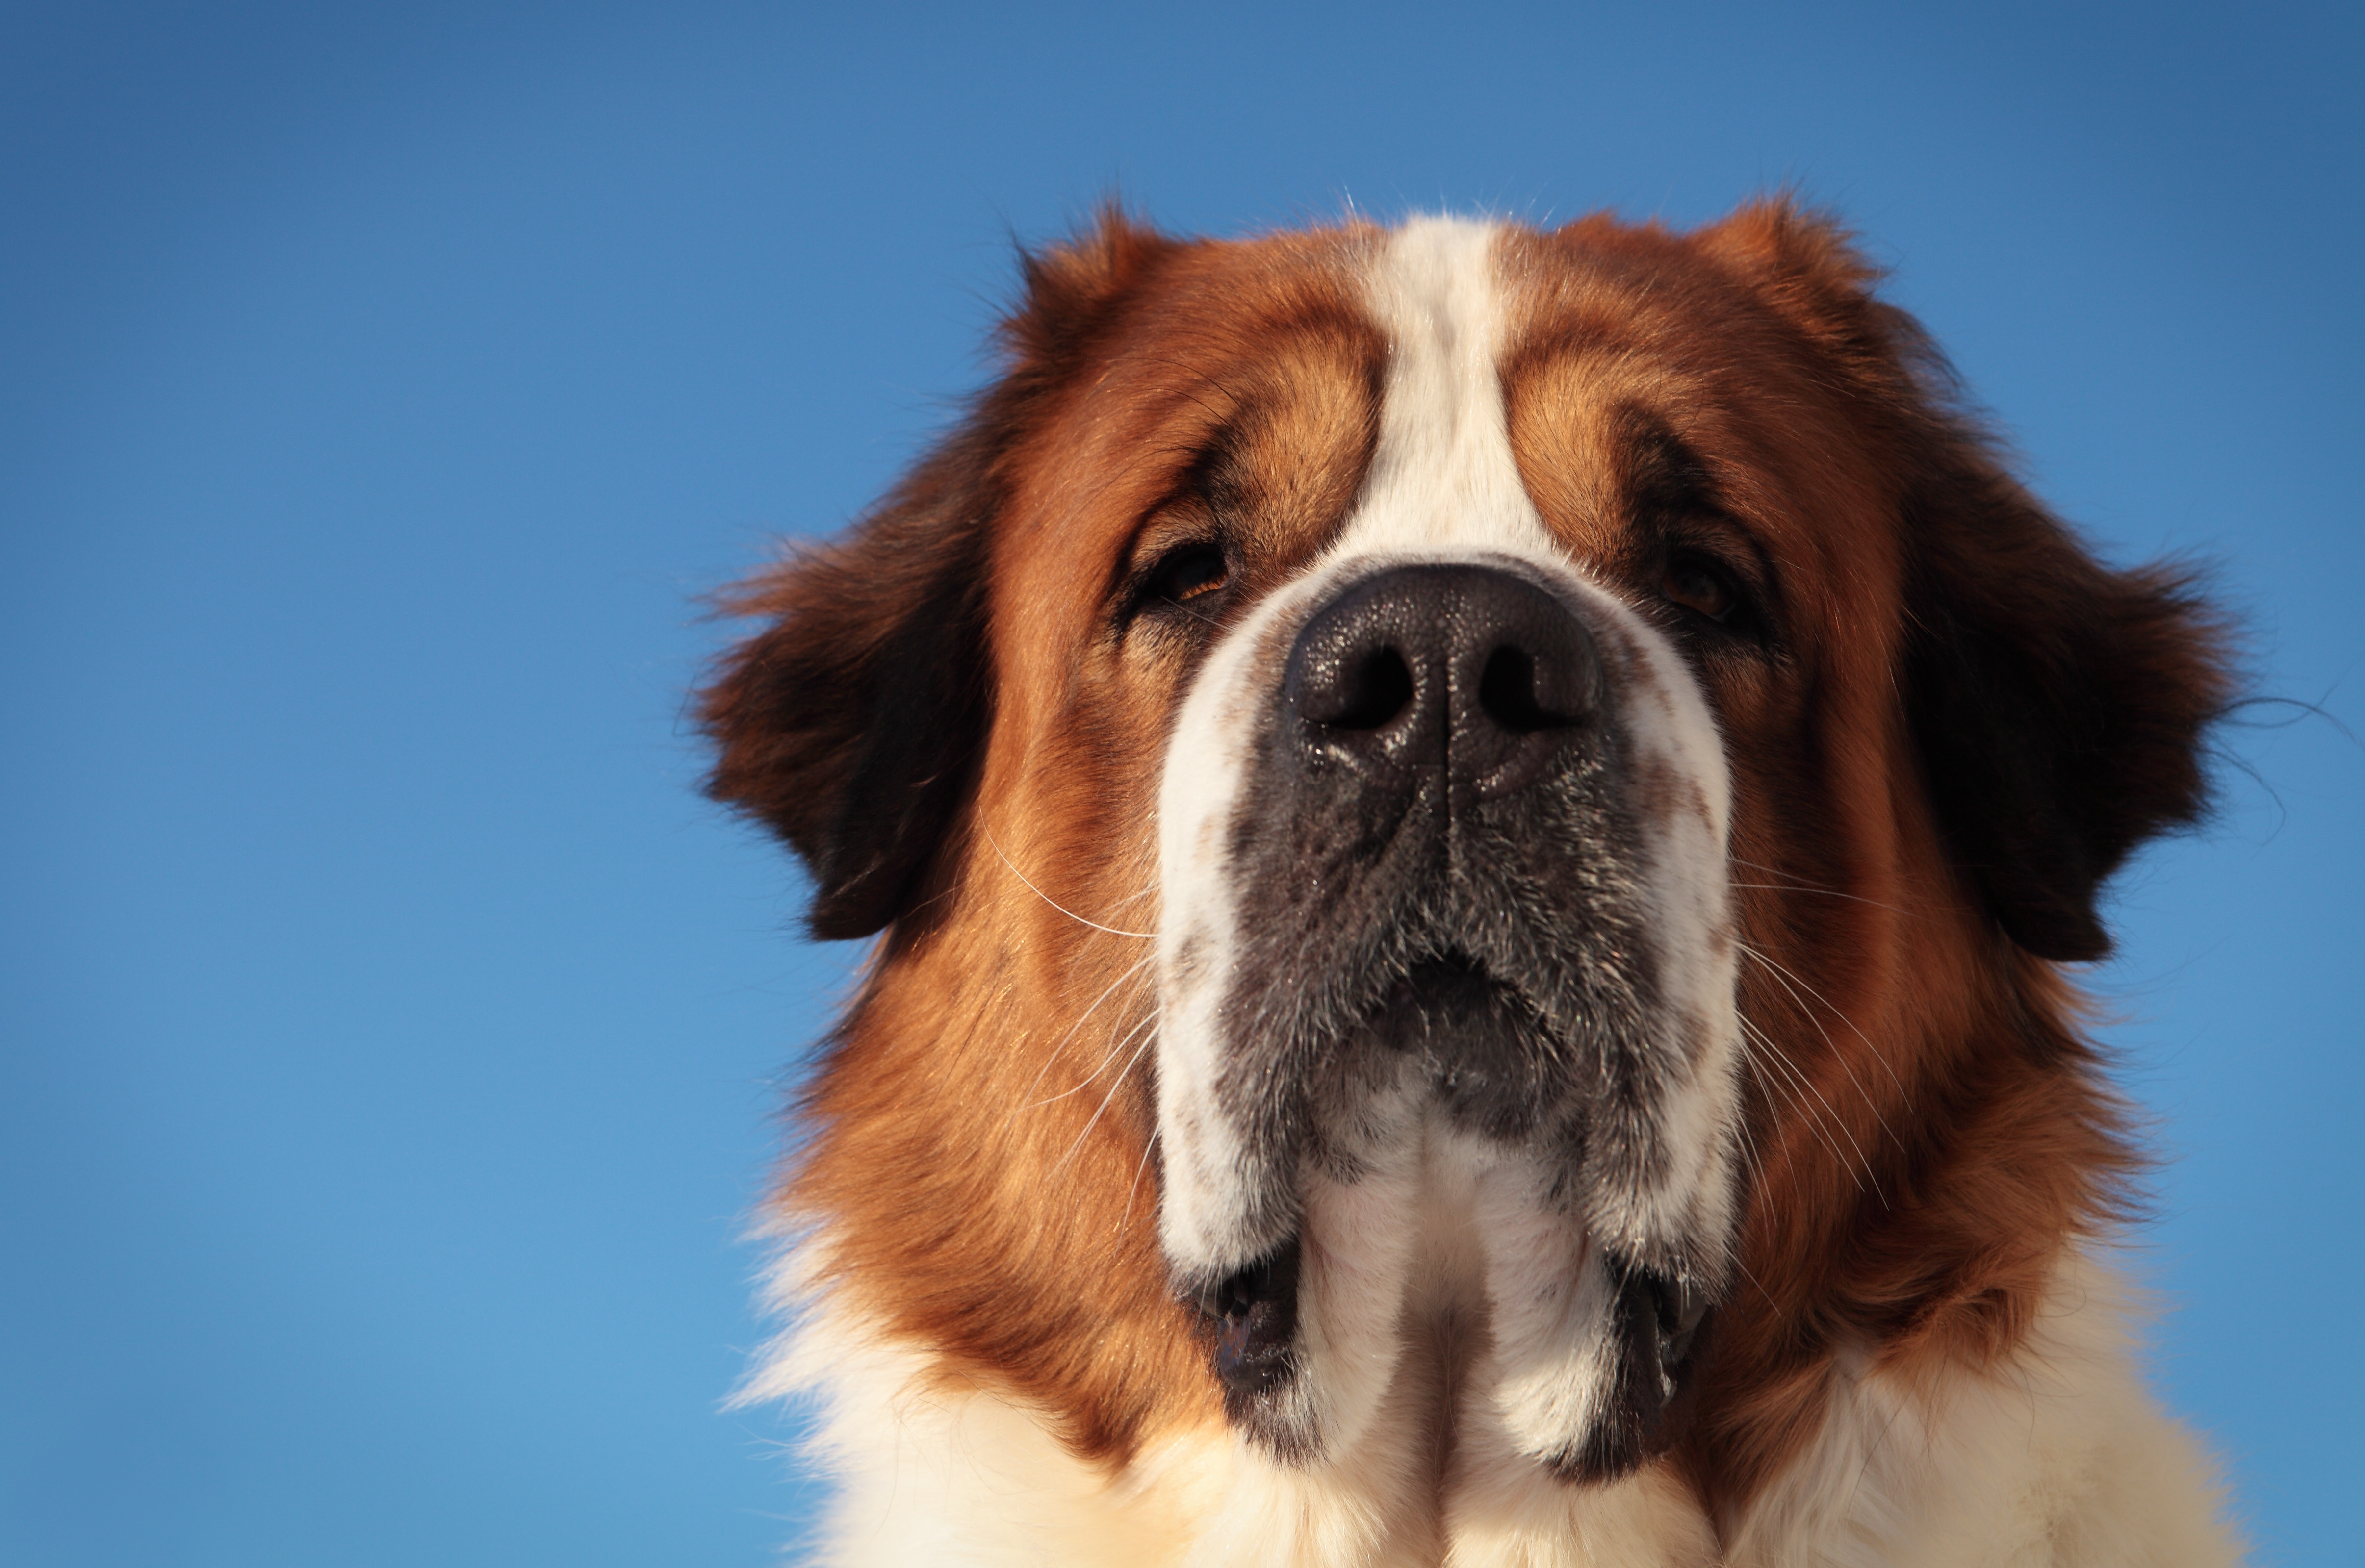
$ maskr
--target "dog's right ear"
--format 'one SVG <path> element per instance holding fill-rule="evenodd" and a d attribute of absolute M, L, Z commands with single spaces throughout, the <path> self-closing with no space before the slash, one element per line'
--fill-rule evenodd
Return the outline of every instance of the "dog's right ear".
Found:
<path fill-rule="evenodd" d="M 728 597 L 725 610 L 772 622 L 730 653 L 702 696 L 701 719 L 719 751 L 707 792 L 762 821 L 801 854 L 816 885 L 808 924 L 824 940 L 867 936 L 902 913 L 967 790 L 991 720 L 986 656 L 984 520 L 994 509 L 990 461 L 967 431 L 925 461 L 846 539 L 805 549 Z"/>
<path fill-rule="evenodd" d="M 968 800 L 992 723 L 989 602 L 993 521 L 1007 502 L 1014 454 L 1048 416 L 1078 366 L 1120 315 L 1123 303 L 1177 243 L 1129 222 L 1113 207 L 1080 239 L 1023 258 L 1026 299 L 1000 327 L 1007 368 L 962 423 L 840 541 L 802 550 L 724 599 L 726 612 L 762 618 L 771 624 L 727 654 L 701 699 L 700 720 L 719 753 L 707 792 L 764 822 L 802 857 L 816 884 L 809 927 L 824 940 L 868 936 L 908 911 Z"/>

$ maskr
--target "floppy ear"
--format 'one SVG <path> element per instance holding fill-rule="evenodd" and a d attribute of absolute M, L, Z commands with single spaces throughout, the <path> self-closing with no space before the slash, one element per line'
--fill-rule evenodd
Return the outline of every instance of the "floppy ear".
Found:
<path fill-rule="evenodd" d="M 725 599 L 728 612 L 765 618 L 770 625 L 726 655 L 701 696 L 701 721 L 719 751 L 707 792 L 762 821 L 801 855 L 816 884 L 809 927 L 824 940 L 867 936 L 909 911 L 961 810 L 974 779 L 992 721 L 988 603 L 992 522 L 1006 503 L 1010 459 L 1149 267 L 1174 245 L 1108 208 L 1082 238 L 1023 259 L 1027 297 L 1000 329 L 1006 369 L 961 424 L 840 541 L 802 550 Z"/>
<path fill-rule="evenodd" d="M 2226 633 L 2182 574 L 2160 567 L 2122 572 L 2106 567 L 2012 478 L 1989 439 L 1957 406 L 1952 372 L 1915 321 L 1870 294 L 1878 274 L 1833 223 L 1781 200 L 1753 204 L 1700 236 L 1840 372 L 1884 427 L 1904 473 L 1900 507 L 1906 550 L 1908 639 L 1902 692 L 1930 790 L 1954 857 L 2012 940 L 2038 958 L 2096 959 L 2111 946 L 2095 907 L 2100 887 L 2137 845 L 2166 827 L 2195 821 L 2207 803 L 2202 735 L 2230 696 Z"/>
<path fill-rule="evenodd" d="M 915 470 L 847 539 L 801 552 L 726 599 L 730 612 L 766 617 L 773 624 L 733 651 L 702 695 L 701 719 L 719 753 L 707 792 L 761 820 L 801 855 L 816 886 L 808 922 L 814 935 L 829 940 L 869 935 L 902 913 L 965 795 L 991 720 L 986 659 L 984 517 L 993 507 L 989 463 L 959 437 Z"/>
<path fill-rule="evenodd" d="M 2097 959 L 2112 946 L 2095 907 L 2100 888 L 2137 845 L 2166 827 L 2195 821 L 2207 802 L 2201 739 L 2229 697 L 2224 632 L 2183 576 L 2162 567 L 2121 572 L 2102 566 L 1976 446 L 1958 445 L 1909 502 L 1911 628 L 1905 695 L 1930 789 L 1956 859 L 1976 880 L 2008 935 L 2036 957 L 2066 960 Z"/>

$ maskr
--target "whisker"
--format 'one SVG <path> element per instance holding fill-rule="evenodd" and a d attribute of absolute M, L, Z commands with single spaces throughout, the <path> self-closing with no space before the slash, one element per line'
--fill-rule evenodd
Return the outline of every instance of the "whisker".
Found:
<path fill-rule="evenodd" d="M 1090 920 L 1069 910 L 1051 898 L 1025 875 L 1001 848 L 989 830 L 981 823 L 980 830 L 989 846 L 1002 861 L 1026 888 L 1057 912 L 1087 927 L 1120 936 L 1144 940 L 1155 940 L 1156 934 L 1123 930 Z"/>
<path fill-rule="evenodd" d="M 1128 1192 L 1126 1203 L 1115 1233 L 1121 1236 L 1129 1221 L 1131 1207 L 1152 1151 L 1158 1144 L 1162 1129 L 1153 1128 L 1150 1137 L 1146 1140 L 1143 1152 Z"/>
<path fill-rule="evenodd" d="M 1081 1013 L 1046 1054 L 1034 1077 L 1022 1093 L 1022 1101 L 1035 1092 L 1051 1064 L 1076 1032 L 1099 1006 L 1122 985 L 1138 976 L 1153 961 L 1154 955 L 1146 955 L 1117 976 L 1092 1003 Z M 1019 1110 L 1032 1108 L 1023 1103 Z"/>
<path fill-rule="evenodd" d="M 1763 1189 L 1765 1179 L 1764 1165 L 1756 1148 L 1754 1132 L 1747 1124 L 1747 1117 L 1736 1117 L 1733 1126 L 1735 1146 L 1751 1174 L 1753 1188 Z M 1745 1042 L 1743 1055 L 1747 1060 Z"/>
<path fill-rule="evenodd" d="M 1832 1126 L 1853 1148 L 1863 1172 L 1863 1179 L 1856 1179 L 1855 1170 L 1849 1171 L 1861 1192 L 1868 1179 L 1872 1191 L 1887 1208 L 1888 1202 L 1866 1153 L 1836 1110 L 1812 1081 L 1762 1029 L 1743 1018 L 1741 1022 L 1744 1035 L 1752 1035 L 1787 1066 L 1797 1081 L 1822 1107 Z M 1834 1156 L 1845 1162 L 1836 1147 L 1833 1146 Z"/>
<path fill-rule="evenodd" d="M 1192 610 L 1181 600 L 1167 597 L 1162 600 L 1171 607 L 1212 628 L 1221 630 L 1222 623 L 1213 618 Z"/>
<path fill-rule="evenodd" d="M 1142 1041 L 1111 1085 L 1100 1104 L 1049 1175 L 1056 1180 L 1078 1154 L 1101 1118 L 1112 1103 L 1126 1080 L 1157 1036 L 1153 1028 L 1146 1033 Z"/>
<path fill-rule="evenodd" d="M 1744 1057 L 1761 1086 L 1770 1094 L 1780 1096 L 1780 1103 L 1807 1123 L 1810 1130 L 1845 1168 L 1845 1156 L 1821 1125 L 1821 1119 L 1799 1083 L 1797 1070 L 1777 1047 L 1752 1026 L 1745 1025 L 1742 1042 Z M 1761 1055 L 1761 1051 L 1771 1054 L 1772 1063 Z M 1773 1070 L 1776 1066 L 1781 1070 L 1779 1075 Z"/>
<path fill-rule="evenodd" d="M 1753 1285 L 1757 1289 L 1769 1304 L 1778 1305 L 1770 1291 L 1736 1256 L 1733 1260 L 1734 1268 Z"/>
<path fill-rule="evenodd" d="M 1806 893 L 1860 902 L 1904 914 L 1909 913 L 1886 903 L 1856 895 L 1835 890 L 1799 885 L 1765 884 L 1740 882 L 1728 882 L 1727 886 L 1734 889 Z"/>
<path fill-rule="evenodd" d="M 1878 1107 L 1849 1066 L 1844 1056 L 1804 1000 L 1778 972 L 1773 976 L 1789 994 L 1792 1002 L 1823 1038 L 1828 1053 L 1840 1066 L 1859 1095 L 1872 1111 L 1884 1130 L 1888 1132 L 1887 1123 Z M 1743 950 L 1750 956 L 1768 964 L 1769 972 L 1773 972 L 1771 963 L 1743 944 L 1739 944 Z M 1892 1131 L 1889 1135 L 1893 1142 L 1898 1140 Z M 1900 1151 L 1904 1148 L 1900 1141 Z"/>
<path fill-rule="evenodd" d="M 1801 978 L 1764 953 L 1744 943 L 1735 943 L 1740 951 L 1765 966 L 1791 994 L 1793 1000 L 1824 1036 L 1827 1044 L 1833 1044 L 1834 1056 L 1838 1056 L 1836 1047 L 1799 994 L 1791 985 L 1793 981 L 1848 1027 L 1866 1047 L 1875 1060 L 1882 1066 L 1897 1088 L 1906 1110 L 1911 1111 L 1910 1095 L 1885 1056 L 1850 1018 Z M 1897 1141 L 1895 1133 L 1889 1129 L 1885 1117 L 1862 1085 L 1858 1084 L 1857 1089 L 1892 1139 Z M 1841 1063 L 1854 1082 L 1855 1076 L 1842 1056 Z M 1905 1147 L 1899 1141 L 1900 1152 Z"/>
<path fill-rule="evenodd" d="M 1782 1106 L 1795 1109 L 1799 1114 L 1812 1118 L 1813 1110 L 1794 1082 L 1795 1070 L 1769 1040 L 1761 1044 L 1762 1032 L 1744 1022 L 1741 1041 L 1743 1057 L 1755 1079 L 1769 1095 L 1779 1094 Z M 1775 1060 L 1771 1066 L 1760 1052 L 1771 1054 Z M 1779 1077 L 1772 1070 L 1774 1065 L 1783 1069 Z M 1836 1158 L 1839 1152 L 1834 1145 L 1832 1149 Z"/>
<path fill-rule="evenodd" d="M 1021 1107 L 1023 1111 L 1038 1108 L 1070 1097 L 1090 1086 L 1126 1047 L 1144 1029 L 1155 1025 L 1155 1014 L 1146 1014 L 1143 1018 L 1128 1028 L 1113 1042 L 1110 1048 L 1088 1074 L 1070 1089 L 1046 1097 Z"/>
<path fill-rule="evenodd" d="M 1805 891 L 1858 902 L 1883 909 L 1908 918 L 1919 918 L 1915 912 L 1892 904 L 1807 881 L 1779 868 L 1729 855 L 1728 859 L 1732 864 L 1787 879 L 1782 884 L 1771 886 L 1735 883 L 1730 885 L 1739 887 L 1762 887 L 1763 890 Z"/>

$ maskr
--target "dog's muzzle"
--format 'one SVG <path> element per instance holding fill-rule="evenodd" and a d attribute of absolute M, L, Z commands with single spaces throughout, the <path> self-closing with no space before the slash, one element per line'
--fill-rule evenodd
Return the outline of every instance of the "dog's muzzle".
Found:
<path fill-rule="evenodd" d="M 1535 1392 L 1519 1445 L 1568 1475 L 1610 1474 L 1656 1448 L 1721 1266 L 1723 1204 L 1706 1199 L 1721 1150 L 1670 1150 L 1668 1126 L 1718 1126 L 1726 1107 L 1676 1115 L 1670 1103 L 1710 1076 L 1699 1008 L 1666 996 L 1669 953 L 1704 945 L 1666 932 L 1664 866 L 1677 823 L 1644 779 L 1708 779 L 1693 794 L 1721 801 L 1721 759 L 1692 765 L 1639 622 L 1606 593 L 1511 557 L 1383 561 L 1279 609 L 1303 620 L 1246 630 L 1192 696 L 1170 758 L 1164 843 L 1172 935 L 1163 950 L 1160 1088 L 1168 1259 L 1204 1324 L 1232 1416 L 1282 1452 L 1312 1450 L 1356 1419 L 1339 1381 L 1368 1377 L 1374 1337 L 1396 1332 L 1384 1305 L 1341 1303 L 1336 1259 L 1364 1241 L 1327 1234 L 1310 1194 L 1339 1194 L 1409 1235 L 1420 1226 L 1429 1149 L 1451 1146 L 1554 1242 L 1556 1261 L 1487 1254 L 1483 1282 L 1497 1321 L 1523 1314 L 1518 1375 Z M 1689 831 L 1712 852 L 1694 858 L 1721 875 L 1721 829 L 1703 807 Z"/>

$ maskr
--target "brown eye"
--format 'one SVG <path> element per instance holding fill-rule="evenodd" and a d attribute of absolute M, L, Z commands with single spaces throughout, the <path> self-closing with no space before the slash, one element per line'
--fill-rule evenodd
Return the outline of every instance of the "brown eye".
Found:
<path fill-rule="evenodd" d="M 1211 543 L 1195 543 L 1176 547 L 1160 560 L 1145 582 L 1142 593 L 1144 604 L 1153 606 L 1161 600 L 1178 604 L 1218 591 L 1228 581 L 1228 566 L 1221 547 Z"/>
<path fill-rule="evenodd" d="M 1661 577 L 1660 592 L 1666 599 L 1722 625 L 1732 620 L 1741 604 L 1741 596 L 1730 575 L 1720 566 L 1696 557 L 1678 557 L 1667 565 Z"/>

